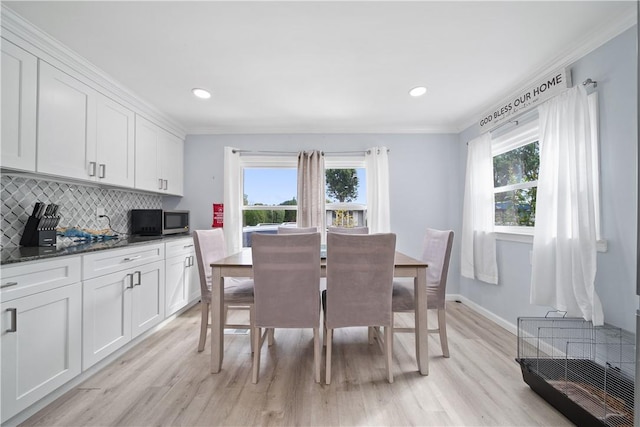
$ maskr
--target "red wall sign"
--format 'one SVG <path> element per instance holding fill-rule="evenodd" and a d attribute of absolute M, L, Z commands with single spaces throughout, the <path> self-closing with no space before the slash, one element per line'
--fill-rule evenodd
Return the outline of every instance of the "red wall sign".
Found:
<path fill-rule="evenodd" d="M 223 227 L 223 222 L 224 208 L 223 204 L 219 203 L 218 204 L 214 203 L 213 206 L 213 220 L 212 227 L 217 228 Z"/>

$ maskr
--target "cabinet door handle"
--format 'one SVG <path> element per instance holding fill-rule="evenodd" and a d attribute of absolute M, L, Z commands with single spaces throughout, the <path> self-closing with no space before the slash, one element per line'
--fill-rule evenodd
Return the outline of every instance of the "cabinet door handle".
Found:
<path fill-rule="evenodd" d="M 135 270 L 134 275 L 137 275 L 137 279 L 135 283 L 134 282 L 134 286 L 140 286 L 141 284 L 141 273 L 140 271 L 136 271 Z"/>
<path fill-rule="evenodd" d="M 7 329 L 6 328 L 6 332 L 17 332 L 17 308 L 9 308 L 5 311 L 7 311 L 11 313 L 11 327 Z"/>
<path fill-rule="evenodd" d="M 159 181 L 159 185 L 158 189 L 162 190 L 163 188 L 163 181 L 160 177 Z"/>
<path fill-rule="evenodd" d="M 92 177 L 96 175 L 96 162 L 89 162 L 89 176 Z"/>
<path fill-rule="evenodd" d="M 106 176 L 106 164 L 100 164 L 99 167 L 99 178 L 105 178 Z"/>
<path fill-rule="evenodd" d="M 8 287 L 15 286 L 19 283 L 17 282 L 8 282 L 0 286 L 0 288 L 4 288 Z"/>
<path fill-rule="evenodd" d="M 133 289 L 133 274 L 127 274 L 126 276 L 128 280 L 129 284 L 130 285 L 126 286 L 126 289 Z"/>
<path fill-rule="evenodd" d="M 190 256 L 191 260 L 191 266 L 195 265 L 195 260 L 194 256 Z"/>
<path fill-rule="evenodd" d="M 164 188 L 162 189 L 167 190 L 168 188 L 168 180 L 163 180 L 164 182 Z"/>
<path fill-rule="evenodd" d="M 185 245 L 182 247 L 186 249 L 187 248 L 194 247 L 194 244 L 189 244 L 191 245 Z"/>
<path fill-rule="evenodd" d="M 128 257 L 124 258 L 124 261 L 129 262 L 134 260 L 139 259 L 143 256 L 141 255 L 136 256 Z"/>

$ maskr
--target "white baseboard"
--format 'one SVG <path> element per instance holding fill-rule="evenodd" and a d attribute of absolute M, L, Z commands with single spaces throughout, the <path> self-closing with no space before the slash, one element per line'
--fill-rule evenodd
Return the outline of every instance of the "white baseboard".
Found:
<path fill-rule="evenodd" d="M 458 301 L 464 304 L 479 314 L 495 323 L 512 334 L 517 335 L 517 326 L 511 323 L 500 317 L 474 302 L 463 296 L 458 294 L 446 294 L 446 301 Z"/>

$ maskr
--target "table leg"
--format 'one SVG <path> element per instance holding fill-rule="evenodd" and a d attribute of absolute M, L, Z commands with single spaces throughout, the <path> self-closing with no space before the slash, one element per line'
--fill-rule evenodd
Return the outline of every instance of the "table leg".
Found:
<path fill-rule="evenodd" d="M 212 291 L 210 309 L 211 307 L 211 372 L 216 373 L 220 372 L 222 365 L 224 349 L 224 279 L 221 275 L 221 267 L 212 267 Z"/>
<path fill-rule="evenodd" d="M 428 360 L 428 336 L 427 313 L 427 297 L 426 274 L 426 269 L 418 268 L 416 276 L 414 280 L 415 312 L 415 324 L 416 358 L 421 375 L 428 375 L 429 371 Z"/>

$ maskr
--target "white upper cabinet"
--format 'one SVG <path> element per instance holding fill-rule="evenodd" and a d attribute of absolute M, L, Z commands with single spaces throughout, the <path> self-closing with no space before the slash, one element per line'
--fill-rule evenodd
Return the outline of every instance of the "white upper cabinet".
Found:
<path fill-rule="evenodd" d="M 1 157 L 2 167 L 35 172 L 36 162 L 36 122 L 37 88 L 37 58 L 29 53 L 2 38 L 1 50 L 2 54 L 1 59 L 2 68 L 1 77 Z"/>
<path fill-rule="evenodd" d="M 97 181 L 103 183 L 134 188 L 135 122 L 135 115 L 132 111 L 107 97 L 98 93 L 97 104 L 97 147 L 95 159 L 97 169 L 96 176 Z"/>
<path fill-rule="evenodd" d="M 179 138 L 140 116 L 136 114 L 135 175 L 135 188 L 143 190 L 175 195 L 183 195 L 183 141 Z"/>
<path fill-rule="evenodd" d="M 164 186 L 158 172 L 157 148 L 159 135 L 159 127 L 138 115 L 136 115 L 135 126 L 135 188 L 142 190 L 160 192 Z"/>
<path fill-rule="evenodd" d="M 38 119 L 38 154 L 37 171 L 44 173 L 126 187 L 134 187 L 134 112 L 98 92 L 71 76 L 42 61 L 40 61 L 40 79 Z"/>
<path fill-rule="evenodd" d="M 96 122 L 96 92 L 88 86 L 65 73 L 40 60 L 39 80 L 38 135 L 38 141 L 37 172 L 79 179 L 89 179 L 97 172 L 95 164 L 91 165 L 95 154 L 96 134 L 95 130 Z"/>
<path fill-rule="evenodd" d="M 160 175 L 163 180 L 163 188 L 166 193 L 176 195 L 183 195 L 183 154 L 184 144 L 182 140 L 174 135 L 162 130 L 160 137 L 158 154 Z"/>

